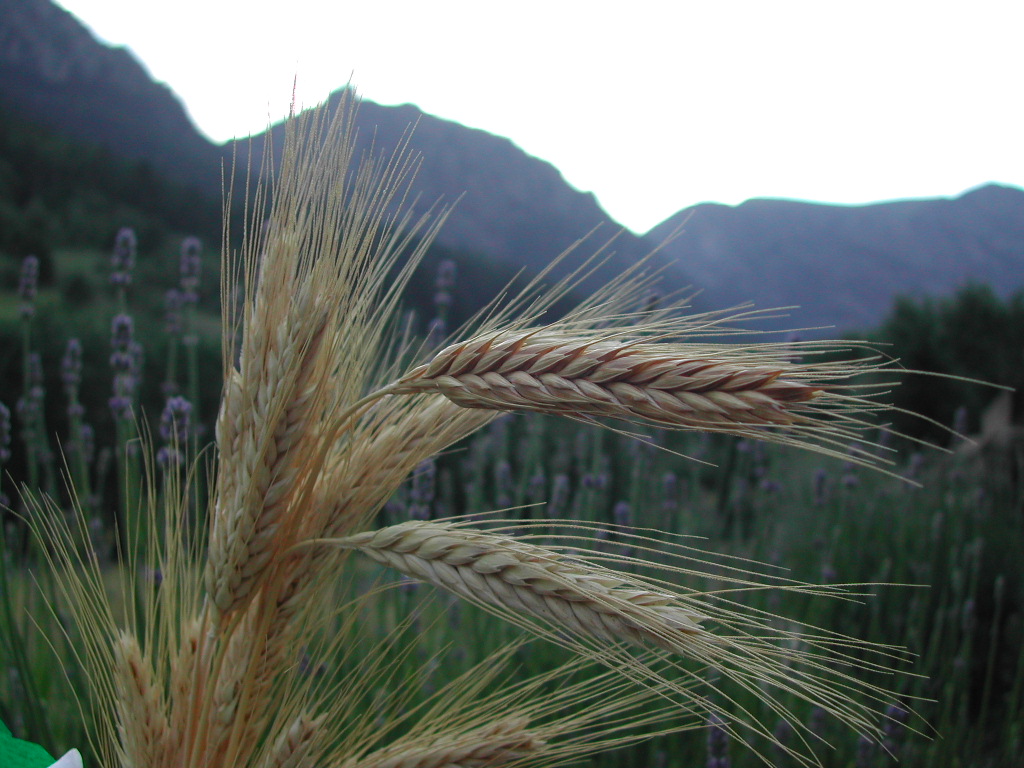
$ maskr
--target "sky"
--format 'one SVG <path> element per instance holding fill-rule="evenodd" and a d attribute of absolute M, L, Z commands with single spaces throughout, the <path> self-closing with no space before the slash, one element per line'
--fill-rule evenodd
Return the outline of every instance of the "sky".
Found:
<path fill-rule="evenodd" d="M 552 163 L 575 188 L 593 193 L 612 218 L 640 234 L 684 207 L 707 201 L 735 204 L 757 196 L 854 204 L 915 197 L 953 196 L 990 181 L 1024 187 L 1024 1 L 796 0 L 585 0 L 284 0 L 58 0 L 106 43 L 128 46 L 153 76 L 177 93 L 198 128 L 217 143 L 257 132 L 286 115 L 297 77 L 299 103 L 310 107 L 350 81 L 364 98 L 383 104 L 413 103 L 428 113 L 510 138 L 521 150 Z"/>

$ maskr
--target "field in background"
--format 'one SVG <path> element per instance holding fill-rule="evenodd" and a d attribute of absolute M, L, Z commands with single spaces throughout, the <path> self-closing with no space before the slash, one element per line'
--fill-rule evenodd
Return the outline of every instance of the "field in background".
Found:
<path fill-rule="evenodd" d="M 855 585 L 856 599 L 808 598 L 773 590 L 743 594 L 742 601 L 791 622 L 908 649 L 895 652 L 907 672 L 895 686 L 905 698 L 892 702 L 889 749 L 906 766 L 1013 766 L 1024 749 L 1024 518 L 1020 455 L 994 446 L 949 455 L 904 443 L 894 444 L 894 477 L 775 446 L 688 434 L 653 434 L 642 441 L 545 417 L 504 417 L 475 438 L 421 467 L 382 513 L 386 522 L 503 510 L 502 517 L 530 520 L 539 536 L 553 519 L 604 525 L 608 556 L 623 557 L 638 543 L 629 533 L 645 528 L 688 537 L 715 563 L 734 564 L 810 583 Z M 119 583 L 115 526 L 130 502 L 115 490 L 140 474 L 142 464 L 118 460 L 135 452 L 135 437 L 119 430 L 109 408 L 115 371 L 109 366 L 111 318 L 129 312 L 146 352 L 135 403 L 147 416 L 154 449 L 162 447 L 159 415 L 173 382 L 179 394 L 198 386 L 197 410 L 207 429 L 195 431 L 192 451 L 209 441 L 219 388 L 214 285 L 211 263 L 188 329 L 168 322 L 164 293 L 179 287 L 179 275 L 137 272 L 131 294 L 117 298 L 107 285 L 108 256 L 85 251 L 56 254 L 61 282 L 32 296 L 33 315 L 24 317 L 25 296 L 0 302 L 0 328 L 4 341 L 5 401 L 11 412 L 7 469 L 20 481 L 32 476 L 26 455 L 35 451 L 37 482 L 66 508 L 71 500 L 59 478 L 62 448 L 72 475 L 89 485 L 90 544 L 105 562 L 112 589 Z M 82 714 L 70 693 L 83 685 L 73 655 L 75 628 L 58 607 L 55 617 L 45 606 L 50 583 L 39 564 L 39 551 L 15 515 L 4 516 L 0 622 L 0 715 L 15 733 L 58 749 L 86 745 Z M 495 646 L 518 637 L 518 630 L 433 593 L 431 588 L 404 583 L 382 594 L 358 642 L 373 642 L 406 620 L 407 652 L 396 650 L 424 698 Z M 893 759 L 816 712 L 793 705 L 798 716 L 824 739 L 814 750 L 828 766 L 889 766 Z M 695 766 L 708 762 L 707 733 L 698 731 L 600 758 L 602 766 Z M 81 337 L 86 354 L 75 397 L 95 431 L 91 454 L 70 440 L 74 426 L 61 359 L 70 336 Z M 31 388 L 23 359 L 40 355 L 42 400 L 48 457 L 36 436 L 25 435 L 16 404 Z M 525 671 L 551 667 L 563 652 L 535 641 L 516 654 Z M 300 659 L 295 674 L 340 674 L 333 659 Z M 729 747 L 733 766 L 757 765 L 757 756 L 735 744 Z M 366 567 L 356 590 L 391 577 Z M 785 740 L 778 716 L 761 708 L 755 712 Z M 23 511 L 9 476 L 2 484 L 14 510 Z M 981 412 L 976 407 L 967 415 L 965 431 L 977 432 Z M 166 369 L 174 348 L 178 368 L 172 377 Z M 159 573 L 151 573 L 142 583 L 159 586 Z"/>

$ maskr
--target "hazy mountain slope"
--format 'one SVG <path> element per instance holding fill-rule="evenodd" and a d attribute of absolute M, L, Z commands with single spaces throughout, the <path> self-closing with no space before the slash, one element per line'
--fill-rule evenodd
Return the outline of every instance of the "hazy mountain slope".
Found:
<path fill-rule="evenodd" d="M 47 0 L 0 0 L 0 108 L 13 110 L 21 117 L 60 131 L 74 139 L 106 147 L 121 157 L 144 160 L 171 178 L 219 194 L 219 149 L 198 133 L 177 97 L 164 85 L 154 82 L 137 60 L 125 49 L 102 46 L 72 15 Z"/>
<path fill-rule="evenodd" d="M 923 200 L 854 207 L 831 206 L 780 200 L 753 200 L 735 207 L 708 204 L 680 212 L 641 238 L 624 231 L 618 237 L 609 268 L 588 287 L 632 264 L 684 221 L 686 230 L 651 265 L 666 266 L 666 281 L 671 289 L 690 284 L 704 290 L 700 305 L 711 308 L 753 300 L 760 307 L 800 304 L 802 309 L 775 326 L 835 325 L 841 328 L 876 324 L 899 293 L 946 294 L 967 280 L 991 283 L 1004 293 L 1024 284 L 1024 191 L 990 185 L 954 200 Z M 234 147 L 213 145 L 195 130 L 181 104 L 166 86 L 152 82 L 142 66 L 125 50 L 103 47 L 71 16 L 46 0 L 0 0 L 0 106 L 76 139 L 101 146 L 117 156 L 144 160 L 161 172 L 199 189 L 214 200 L 220 193 L 220 165 Z M 438 238 L 441 246 L 502 266 L 536 272 L 565 248 L 596 227 L 599 231 L 579 252 L 584 256 L 621 229 L 598 205 L 594 197 L 571 188 L 552 165 L 526 154 L 509 140 L 421 113 L 415 106 L 386 107 L 364 101 L 358 121 L 363 147 L 372 139 L 380 149 L 398 145 L 410 124 L 417 124 L 410 146 L 425 158 L 415 185 L 421 208 L 440 200 L 458 203 Z M 279 145 L 282 130 L 278 125 L 273 134 Z"/>
<path fill-rule="evenodd" d="M 546 267 L 557 255 L 594 229 L 598 230 L 558 274 L 581 261 L 614 236 L 608 267 L 587 284 L 592 289 L 646 255 L 649 248 L 644 241 L 616 223 L 599 207 L 593 195 L 580 192 L 569 186 L 554 166 L 526 154 L 507 139 L 422 113 L 416 106 L 385 107 L 364 100 L 357 115 L 360 150 L 369 149 L 371 143 L 384 149 L 401 145 L 413 125 L 409 148 L 422 156 L 422 164 L 415 178 L 416 208 L 422 211 L 437 202 L 456 205 L 437 239 L 446 248 L 478 254 L 534 273 Z M 284 132 L 279 124 L 272 130 L 276 156 L 280 155 Z M 253 162 L 262 157 L 262 140 L 253 142 Z M 236 148 L 242 162 L 248 157 L 247 141 Z M 678 273 L 673 273 L 673 283 L 683 279 Z M 655 260 L 659 266 L 668 263 L 664 260 Z"/>
<path fill-rule="evenodd" d="M 862 206 L 832 206 L 784 200 L 755 199 L 734 207 L 706 204 L 684 210 L 652 229 L 646 237 L 653 243 L 684 222 L 685 233 L 666 249 L 706 292 L 707 300 L 715 305 L 753 301 L 760 307 L 800 305 L 787 322 L 791 326 L 833 325 L 842 328 L 873 325 L 881 319 L 897 294 L 943 295 L 970 281 L 991 283 L 1002 296 L 1024 286 L 1024 190 L 988 184 L 954 199 L 915 200 Z"/>

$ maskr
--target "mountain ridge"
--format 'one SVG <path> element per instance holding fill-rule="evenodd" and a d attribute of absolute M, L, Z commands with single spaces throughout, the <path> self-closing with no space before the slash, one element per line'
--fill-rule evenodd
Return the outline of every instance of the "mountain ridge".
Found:
<path fill-rule="evenodd" d="M 946 295 L 971 282 L 989 282 L 1003 298 L 1024 285 L 1024 190 L 989 183 L 953 198 L 907 200 L 852 206 L 839 206 L 771 198 L 754 199 L 735 206 L 703 204 L 681 211 L 646 234 L 649 243 L 657 242 L 681 225 L 685 233 L 666 246 L 666 254 L 680 262 L 715 305 L 732 305 L 752 301 L 763 307 L 800 305 L 790 319 L 803 326 L 863 327 L 877 323 L 896 295 Z"/>
<path fill-rule="evenodd" d="M 900 293 L 947 293 L 970 280 L 994 284 L 1002 294 L 1024 284 L 1024 190 L 988 184 L 958 197 L 889 202 L 860 206 L 839 206 L 771 198 L 754 199 L 736 206 L 703 204 L 682 210 L 641 237 L 615 223 L 591 194 L 573 189 L 554 166 L 522 151 L 511 140 L 425 114 L 410 104 L 390 108 L 363 100 L 357 117 L 364 147 L 372 135 L 380 147 L 396 147 L 412 123 L 417 124 L 409 146 L 424 157 L 415 185 L 421 210 L 438 200 L 458 201 L 437 238 L 441 246 L 535 274 L 588 233 L 593 233 L 579 251 L 581 257 L 614 236 L 606 268 L 586 285 L 591 289 L 660 247 L 649 266 L 662 270 L 668 292 L 689 284 L 703 291 L 700 308 L 716 308 L 751 301 L 760 307 L 802 305 L 784 324 L 803 326 L 835 325 L 842 329 L 878 323 Z M 143 161 L 207 198 L 219 198 L 221 168 L 241 142 L 215 145 L 197 131 L 180 101 L 165 85 L 155 83 L 128 50 L 104 47 L 72 15 L 45 0 L 0 0 L 0 101 L 18 113 L 83 142 L 105 146 L 111 153 Z M 662 238 L 682 225 L 682 234 L 660 249 Z M 279 143 L 282 128 L 277 124 L 271 134 Z M 568 260 L 561 274 L 581 262 Z"/>

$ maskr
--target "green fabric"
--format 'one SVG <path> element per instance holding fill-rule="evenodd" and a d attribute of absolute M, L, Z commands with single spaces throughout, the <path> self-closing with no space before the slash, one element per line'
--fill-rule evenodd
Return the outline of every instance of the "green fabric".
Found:
<path fill-rule="evenodd" d="M 33 743 L 14 738 L 5 724 L 0 720 L 0 765 L 4 768 L 47 768 L 55 762 L 54 758 L 42 747 Z"/>

